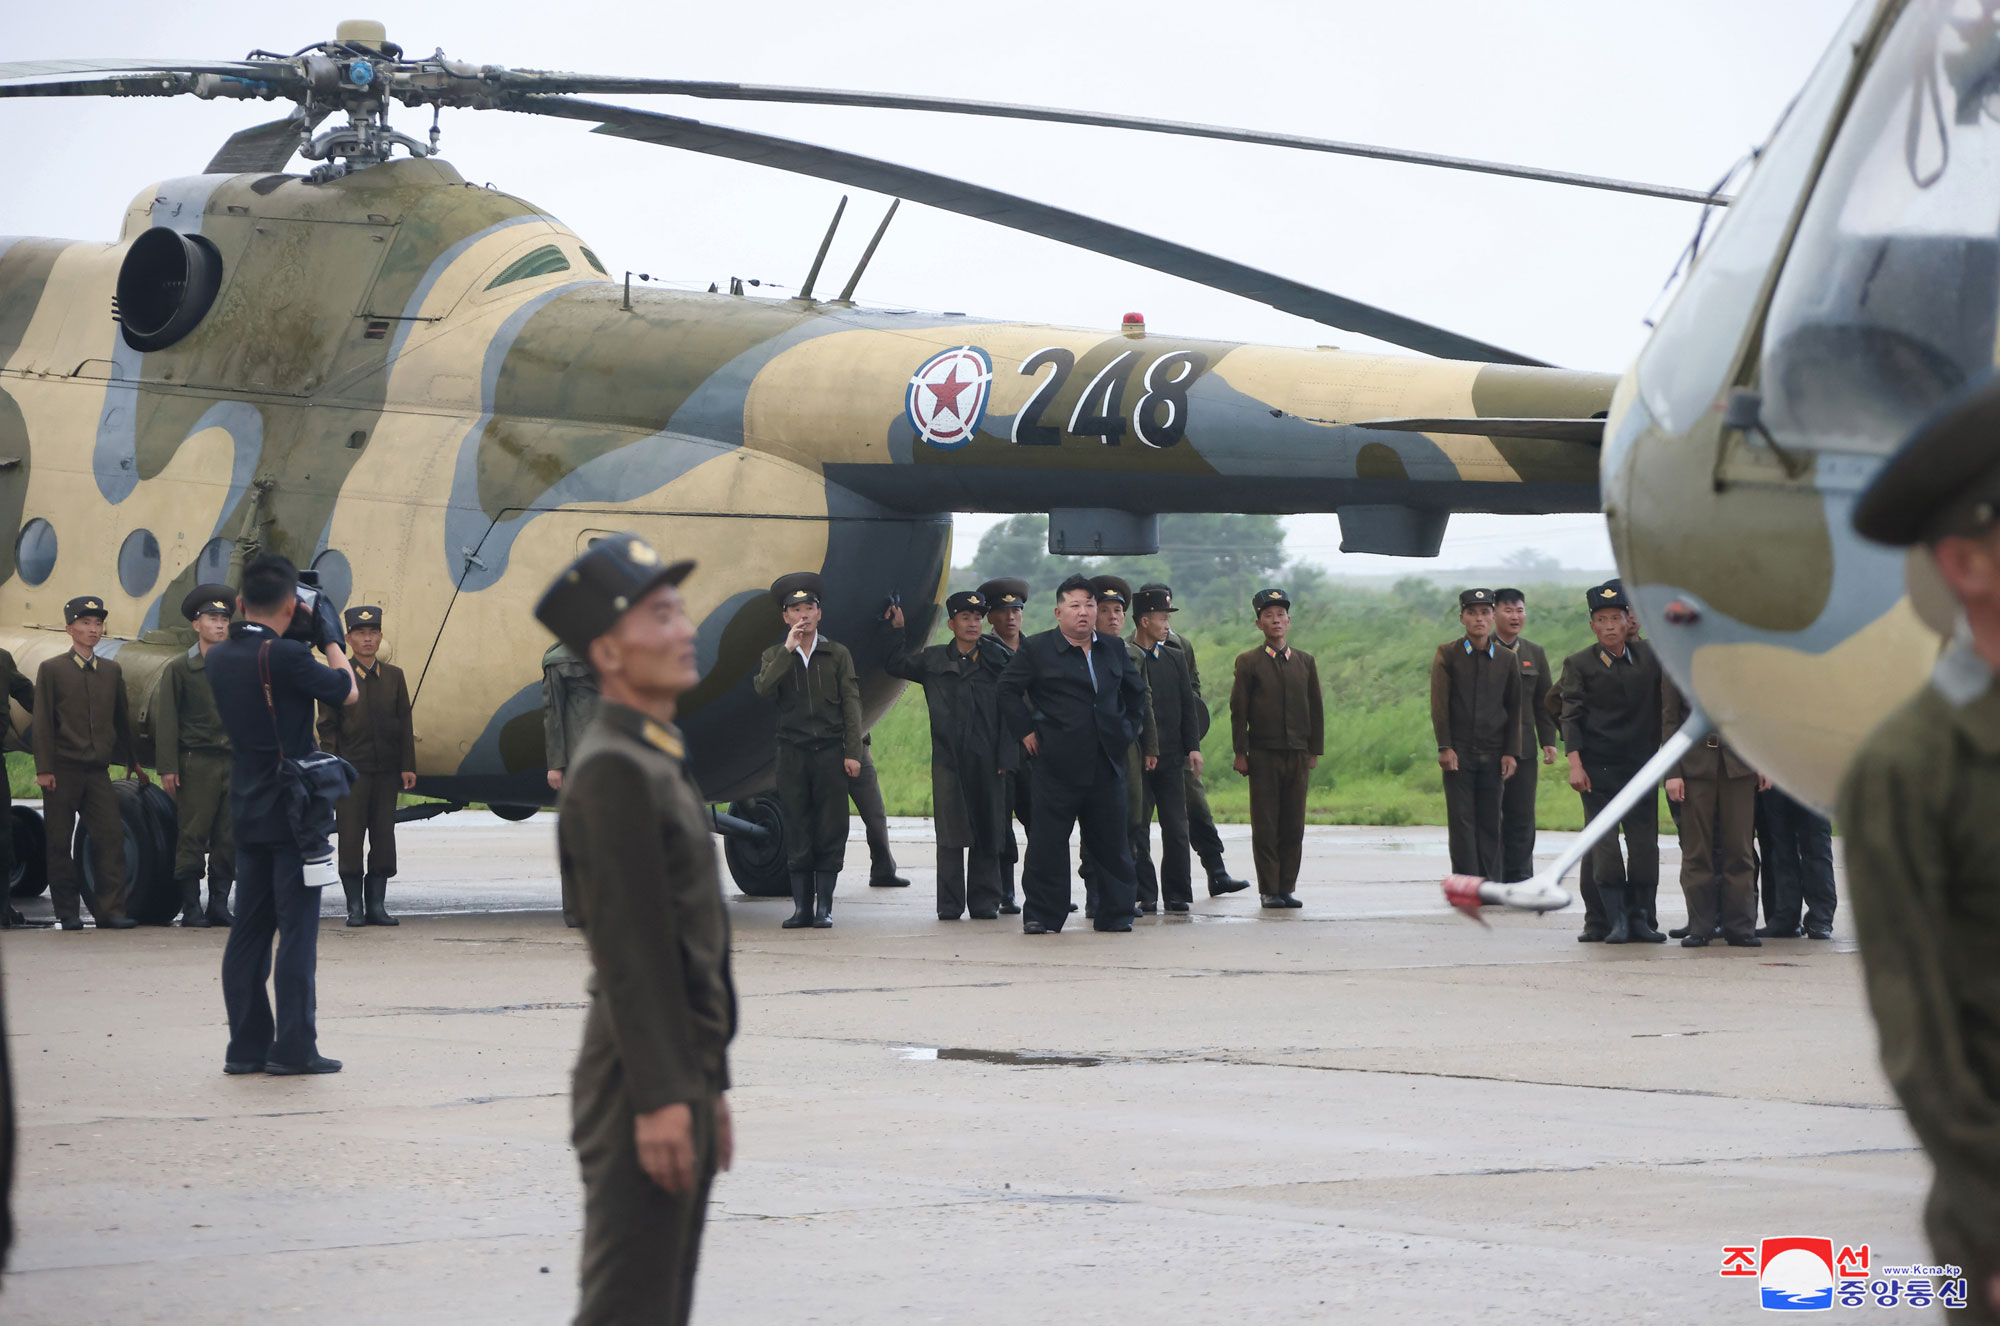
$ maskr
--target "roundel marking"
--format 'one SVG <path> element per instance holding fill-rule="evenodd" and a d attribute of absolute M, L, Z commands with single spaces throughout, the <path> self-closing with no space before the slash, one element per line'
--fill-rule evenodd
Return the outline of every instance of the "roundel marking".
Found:
<path fill-rule="evenodd" d="M 942 351 L 925 361 L 911 377 L 906 396 L 906 415 L 920 439 L 932 447 L 949 450 L 962 447 L 975 437 L 990 398 L 992 379 L 991 359 L 982 348 L 961 346 Z"/>

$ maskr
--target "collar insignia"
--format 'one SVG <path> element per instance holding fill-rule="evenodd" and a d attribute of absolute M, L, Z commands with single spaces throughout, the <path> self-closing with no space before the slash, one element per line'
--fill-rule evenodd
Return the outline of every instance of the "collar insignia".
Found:
<path fill-rule="evenodd" d="M 684 743 L 675 733 L 653 721 L 647 720 L 642 724 L 641 735 L 646 742 L 677 760 L 684 758 L 685 751 Z"/>

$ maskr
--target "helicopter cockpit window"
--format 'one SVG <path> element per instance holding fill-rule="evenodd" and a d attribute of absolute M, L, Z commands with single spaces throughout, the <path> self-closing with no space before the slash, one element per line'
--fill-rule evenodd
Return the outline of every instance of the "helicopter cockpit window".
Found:
<path fill-rule="evenodd" d="M 1830 153 L 1772 299 L 1761 370 L 1765 422 L 1777 439 L 1828 450 L 1879 454 L 1895 447 L 1943 395 L 1994 367 L 2000 308 L 2000 68 L 2000 0 L 1913 0 L 1883 44 Z"/>
<path fill-rule="evenodd" d="M 594 252 L 587 247 L 581 247 L 580 251 L 589 265 L 600 274 L 608 275 L 608 271 Z"/>
<path fill-rule="evenodd" d="M 570 270 L 570 263 L 561 250 L 552 244 L 536 249 L 509 265 L 489 283 L 486 290 L 507 284 Z"/>
<path fill-rule="evenodd" d="M 1637 362 L 1637 382 L 1646 406 L 1668 433 L 1684 433 L 1717 400 L 1735 363 L 1741 334 L 1752 315 L 1767 271 L 1775 259 L 1853 67 L 1854 44 L 1865 34 L 1874 6 L 1865 0 L 1857 5 L 1763 149 L 1753 172 L 1725 214 Z"/>

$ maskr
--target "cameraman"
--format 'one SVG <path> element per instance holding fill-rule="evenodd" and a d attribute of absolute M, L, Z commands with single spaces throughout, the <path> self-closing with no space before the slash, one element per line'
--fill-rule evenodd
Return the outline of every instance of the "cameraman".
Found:
<path fill-rule="evenodd" d="M 289 636 L 296 614 L 312 615 L 312 607 L 299 594 L 297 568 L 282 556 L 264 555 L 246 567 L 238 597 L 244 620 L 231 625 L 228 639 L 209 650 L 206 671 L 233 754 L 230 800 L 238 838 L 237 910 L 222 962 L 223 992 L 231 1033 L 223 1070 L 230 1075 L 263 1072 L 279 1075 L 338 1072 L 342 1064 L 317 1053 L 315 1020 L 315 967 L 320 895 L 305 879 L 305 862 L 284 802 L 279 762 L 312 754 L 315 701 L 352 704 L 359 694 L 342 646 L 320 635 L 330 667 L 315 662 L 310 645 Z M 276 931 L 276 1027 L 264 985 L 272 970 L 271 940 Z"/>

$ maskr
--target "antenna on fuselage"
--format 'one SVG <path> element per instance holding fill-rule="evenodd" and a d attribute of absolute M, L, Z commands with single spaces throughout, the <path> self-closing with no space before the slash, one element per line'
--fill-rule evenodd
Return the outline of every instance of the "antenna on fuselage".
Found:
<path fill-rule="evenodd" d="M 848 199 L 848 195 L 842 195 L 831 221 L 798 296 L 801 300 L 811 300 L 814 286 L 842 218 Z"/>
<path fill-rule="evenodd" d="M 871 260 L 902 200 L 894 199 L 860 258 L 858 263 L 835 303 L 849 304 L 861 277 Z"/>

